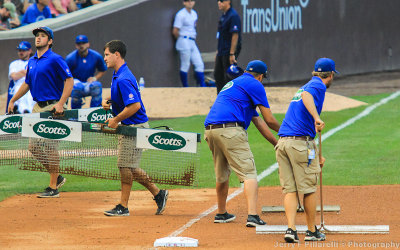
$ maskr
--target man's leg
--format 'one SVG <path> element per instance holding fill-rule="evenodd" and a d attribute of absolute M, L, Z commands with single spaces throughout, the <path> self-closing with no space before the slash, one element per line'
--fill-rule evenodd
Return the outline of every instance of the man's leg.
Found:
<path fill-rule="evenodd" d="M 75 81 L 72 92 L 71 93 L 71 108 L 74 109 L 80 109 L 82 106 L 82 99 L 85 95 L 85 87 L 83 83 L 75 80 Z"/>
<path fill-rule="evenodd" d="M 160 189 L 153 183 L 151 181 L 149 177 L 145 171 L 143 169 L 139 168 L 132 168 L 132 173 L 133 179 L 142 185 L 147 189 L 155 196 L 160 192 Z"/>
<path fill-rule="evenodd" d="M 218 183 L 217 181 L 216 186 L 217 199 L 218 209 L 218 214 L 222 214 L 226 212 L 227 212 L 226 207 L 226 202 L 228 194 L 229 186 L 229 180 L 226 181 L 222 183 Z"/>
<path fill-rule="evenodd" d="M 219 93 L 225 84 L 224 80 L 225 78 L 224 74 L 225 75 L 223 67 L 222 58 L 222 56 L 218 56 L 218 54 L 216 57 L 214 69 L 214 76 L 216 84 L 217 91 L 217 95 Z"/>
<path fill-rule="evenodd" d="M 295 223 L 296 218 L 297 210 L 298 203 L 297 196 L 296 192 L 292 192 L 290 193 L 286 193 L 284 198 L 284 202 L 285 212 L 287 218 L 288 224 L 288 228 L 290 228 L 294 230 L 296 230 Z"/>
<path fill-rule="evenodd" d="M 128 206 L 131 189 L 132 188 L 133 176 L 130 168 L 120 168 L 121 182 L 121 196 L 120 203 L 123 207 L 127 208 Z"/>
<path fill-rule="evenodd" d="M 97 81 L 95 81 L 89 84 L 90 91 L 89 95 L 91 96 L 91 102 L 90 107 L 99 107 L 101 106 L 102 98 L 102 86 L 101 82 Z"/>
<path fill-rule="evenodd" d="M 204 87 L 206 86 L 204 80 L 204 64 L 202 60 L 200 52 L 197 47 L 193 40 L 191 57 L 191 61 L 194 67 L 196 80 L 197 80 L 197 85 L 201 85 L 199 86 Z"/>
<path fill-rule="evenodd" d="M 188 87 L 188 73 L 190 66 L 190 54 L 191 54 L 189 49 L 184 49 L 186 50 L 179 50 L 180 58 L 180 64 L 181 62 L 180 71 L 180 77 L 183 87 Z"/>
<path fill-rule="evenodd" d="M 257 213 L 257 209 L 258 189 L 258 184 L 257 179 L 249 179 L 244 181 L 244 189 L 247 201 L 248 213 L 250 215 L 256 215 Z"/>
<path fill-rule="evenodd" d="M 304 206 L 306 215 L 306 219 L 308 228 L 308 230 L 313 231 L 311 232 L 315 231 L 315 227 L 316 207 L 317 198 L 316 193 L 310 193 L 304 195 Z"/>

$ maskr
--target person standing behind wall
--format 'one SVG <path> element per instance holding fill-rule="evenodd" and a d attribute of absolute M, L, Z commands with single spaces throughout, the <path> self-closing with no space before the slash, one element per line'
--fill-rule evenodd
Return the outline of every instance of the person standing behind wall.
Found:
<path fill-rule="evenodd" d="M 204 64 L 202 60 L 200 52 L 195 42 L 196 36 L 196 25 L 198 17 L 197 12 L 193 8 L 195 4 L 195 0 L 184 0 L 182 5 L 186 6 L 179 11 L 178 11 L 175 17 L 172 33 L 177 40 L 176 43 L 176 48 L 180 55 L 180 60 L 181 64 L 180 71 L 180 77 L 183 87 L 188 87 L 188 71 L 190 67 L 190 62 L 192 62 L 194 66 L 195 70 L 195 76 L 197 80 L 197 84 L 203 87 L 205 86 L 204 77 Z"/>
<path fill-rule="evenodd" d="M 217 93 L 219 93 L 226 83 L 231 80 L 226 73 L 230 65 L 237 63 L 237 59 L 241 49 L 241 21 L 239 16 L 235 9 L 232 8 L 232 4 L 231 0 L 218 0 L 218 6 L 219 10 L 223 11 L 223 15 L 220 18 L 218 25 L 217 40 L 218 38 L 218 48 L 216 57 L 215 61 L 214 74 L 215 82 L 216 80 Z"/>

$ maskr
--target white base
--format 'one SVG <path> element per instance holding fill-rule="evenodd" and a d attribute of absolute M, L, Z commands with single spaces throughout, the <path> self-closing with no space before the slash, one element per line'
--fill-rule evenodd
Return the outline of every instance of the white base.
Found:
<path fill-rule="evenodd" d="M 326 230 L 322 230 L 320 231 L 329 234 L 389 234 L 389 225 L 325 225 Z M 256 226 L 256 234 L 281 234 L 286 232 L 287 226 L 285 225 L 265 225 L 261 226 Z M 301 225 L 296 227 L 298 233 L 305 233 L 307 229 L 307 226 Z"/>
<path fill-rule="evenodd" d="M 198 240 L 193 238 L 185 237 L 166 237 L 158 239 L 154 242 L 154 247 L 198 247 Z"/>

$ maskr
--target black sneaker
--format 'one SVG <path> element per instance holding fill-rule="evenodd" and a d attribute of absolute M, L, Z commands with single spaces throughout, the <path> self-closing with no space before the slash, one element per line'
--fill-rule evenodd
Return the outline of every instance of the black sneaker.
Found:
<path fill-rule="evenodd" d="M 57 184 L 56 188 L 58 189 L 62 187 L 65 183 L 66 182 L 66 178 L 60 175 L 59 175 L 57 179 Z"/>
<path fill-rule="evenodd" d="M 236 219 L 236 216 L 232 214 L 230 214 L 227 212 L 223 213 L 225 214 L 216 214 L 216 215 L 214 219 L 214 223 L 227 223 L 232 221 Z"/>
<path fill-rule="evenodd" d="M 246 225 L 248 227 L 256 227 L 258 225 L 266 225 L 266 222 L 265 222 L 261 219 L 260 218 L 258 215 L 248 215 L 248 217 Z"/>
<path fill-rule="evenodd" d="M 315 232 L 312 232 L 308 230 L 306 231 L 306 235 L 304 240 L 307 241 L 325 241 L 326 239 L 326 238 L 325 234 L 321 233 L 317 228 L 316 226 L 315 228 Z"/>
<path fill-rule="evenodd" d="M 298 235 L 297 232 L 290 228 L 288 228 L 285 233 L 285 234 L 284 238 L 287 243 L 298 243 L 299 241 Z"/>
<path fill-rule="evenodd" d="M 165 209 L 166 204 L 168 197 L 168 190 L 160 190 L 158 194 L 156 196 L 155 195 L 153 201 L 154 199 L 156 203 L 158 208 L 156 212 L 156 215 L 160 215 Z"/>
<path fill-rule="evenodd" d="M 58 198 L 59 196 L 59 191 L 56 189 L 52 189 L 49 187 L 47 187 L 44 191 L 44 192 L 37 195 L 38 198 Z"/>
<path fill-rule="evenodd" d="M 119 203 L 116 207 L 111 210 L 106 211 L 103 213 L 107 216 L 130 216 L 128 208 L 124 207 L 120 204 Z"/>

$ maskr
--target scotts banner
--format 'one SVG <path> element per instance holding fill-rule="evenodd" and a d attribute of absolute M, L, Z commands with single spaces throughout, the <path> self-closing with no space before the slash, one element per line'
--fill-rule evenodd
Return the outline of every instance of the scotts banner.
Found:
<path fill-rule="evenodd" d="M 4 116 L 0 116 L 0 135 L 7 134 L 13 134 L 18 133 L 20 132 L 21 122 L 20 123 L 22 116 L 20 115 L 2 115 Z M 35 117 L 40 117 L 40 114 L 38 113 L 34 113 L 32 114 L 24 114 L 24 116 Z"/>
<path fill-rule="evenodd" d="M 113 116 L 110 110 L 106 112 L 103 108 L 90 108 L 88 109 L 79 109 L 78 112 L 78 121 L 88 122 L 93 123 L 104 123 L 108 118 L 112 118 Z"/>
<path fill-rule="evenodd" d="M 78 122 L 63 121 L 57 120 L 37 118 L 22 117 L 22 136 L 24 137 L 43 138 L 48 139 L 70 141 L 81 142 L 82 134 L 82 124 Z"/>
<path fill-rule="evenodd" d="M 150 149 L 163 150 L 184 152 L 193 153 L 197 152 L 197 133 L 180 132 L 161 130 L 147 129 L 137 128 L 137 136 L 136 147 L 139 148 Z"/>

